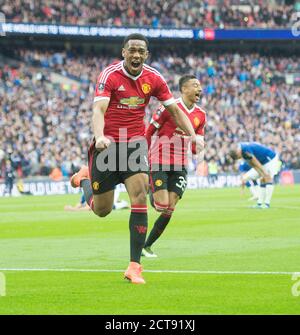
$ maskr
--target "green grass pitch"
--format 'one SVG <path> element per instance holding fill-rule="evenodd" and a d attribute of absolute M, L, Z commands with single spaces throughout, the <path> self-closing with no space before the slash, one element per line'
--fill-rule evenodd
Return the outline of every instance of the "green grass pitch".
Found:
<path fill-rule="evenodd" d="M 0 314 L 153 314 L 300 314 L 300 284 L 291 277 L 294 272 L 300 272 L 300 186 L 284 187 L 276 186 L 271 210 L 257 210 L 249 208 L 252 204 L 238 189 L 196 190 L 187 191 L 175 212 L 173 218 L 164 234 L 153 248 L 160 258 L 142 260 L 146 285 L 132 285 L 123 279 L 123 272 L 127 266 L 129 254 L 129 233 L 128 224 L 129 210 L 115 211 L 102 220 L 89 212 L 72 213 L 63 211 L 64 204 L 76 204 L 79 196 L 63 196 L 0 198 L 0 272 L 6 276 L 6 296 L 0 296 Z M 151 227 L 158 214 L 149 209 L 149 226 Z"/>

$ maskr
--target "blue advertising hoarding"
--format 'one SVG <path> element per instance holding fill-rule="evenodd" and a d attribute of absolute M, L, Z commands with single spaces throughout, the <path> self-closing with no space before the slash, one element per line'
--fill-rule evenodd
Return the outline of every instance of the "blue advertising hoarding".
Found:
<path fill-rule="evenodd" d="M 46 24 L 20 23 L 0 22 L 0 30 L 3 35 L 34 35 L 57 36 L 92 37 L 123 37 L 133 33 L 140 33 L 149 38 L 160 39 L 179 39 L 202 40 L 300 40 L 300 30 L 291 29 L 212 29 L 208 28 L 202 29 L 184 29 L 162 28 L 149 28 L 139 27 L 135 28 L 121 27 L 84 26 L 80 25 L 68 25 Z"/>

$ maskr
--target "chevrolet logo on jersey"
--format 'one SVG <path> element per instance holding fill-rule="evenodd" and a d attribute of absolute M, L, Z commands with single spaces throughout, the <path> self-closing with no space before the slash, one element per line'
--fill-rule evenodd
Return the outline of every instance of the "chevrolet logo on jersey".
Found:
<path fill-rule="evenodd" d="M 122 98 L 120 101 L 121 104 L 126 105 L 132 108 L 133 107 L 135 108 L 139 106 L 140 105 L 144 104 L 145 100 L 146 99 L 142 98 L 135 96 L 136 97 Z"/>

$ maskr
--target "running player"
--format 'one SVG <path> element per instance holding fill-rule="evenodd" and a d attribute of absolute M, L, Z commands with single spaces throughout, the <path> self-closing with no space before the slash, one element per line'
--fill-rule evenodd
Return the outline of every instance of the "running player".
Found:
<path fill-rule="evenodd" d="M 171 115 L 167 111 L 162 105 L 154 115 L 146 132 L 146 137 L 150 148 L 151 138 L 152 144 L 149 152 L 150 164 L 150 184 L 151 186 L 150 195 L 153 207 L 161 214 L 156 221 L 146 241 L 142 254 L 147 257 L 158 257 L 151 248 L 153 244 L 162 234 L 170 220 L 178 200 L 182 198 L 184 192 L 187 184 L 187 172 L 186 168 L 188 161 L 187 155 L 189 139 L 185 132 L 180 129 L 175 123 Z M 206 121 L 206 113 L 196 104 L 200 99 L 202 88 L 198 79 L 193 75 L 186 75 L 179 79 L 179 88 L 181 93 L 181 97 L 175 101 L 179 108 L 186 114 L 194 128 L 198 138 L 198 145 L 192 148 L 193 154 L 200 153 L 204 147 L 204 128 Z"/>
<path fill-rule="evenodd" d="M 234 160 L 243 158 L 252 168 L 242 176 L 242 183 L 246 184 L 245 183 L 249 180 L 253 180 L 260 179 L 260 187 L 259 187 L 257 204 L 254 208 L 270 208 L 270 204 L 274 188 L 273 181 L 274 176 L 278 173 L 278 155 L 271 149 L 256 142 L 241 142 L 237 148 L 235 144 L 229 152 L 230 157 Z"/>
<path fill-rule="evenodd" d="M 131 213 L 129 221 L 130 239 L 130 262 L 124 277 L 136 284 L 144 284 L 145 281 L 141 273 L 140 256 L 145 242 L 148 221 L 147 216 L 148 169 L 147 152 L 147 143 L 144 136 L 145 132 L 144 118 L 145 114 L 145 108 L 149 102 L 151 96 L 155 96 L 164 105 L 166 109 L 173 117 L 179 127 L 196 143 L 196 135 L 188 117 L 178 108 L 165 80 L 158 71 L 144 63 L 148 56 L 148 41 L 142 34 L 131 34 L 125 38 L 122 51 L 123 61 L 116 62 L 104 69 L 100 74 L 98 78 L 95 92 L 92 121 L 94 138 L 89 151 L 89 169 L 82 167 L 80 171 L 71 178 L 72 187 L 82 187 L 88 204 L 97 216 L 104 217 L 110 213 L 113 207 L 114 189 L 117 184 L 124 183 L 128 193 L 131 205 Z"/>

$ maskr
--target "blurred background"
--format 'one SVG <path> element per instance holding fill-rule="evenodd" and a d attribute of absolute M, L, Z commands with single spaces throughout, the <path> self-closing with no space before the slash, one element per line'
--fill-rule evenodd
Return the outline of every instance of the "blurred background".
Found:
<path fill-rule="evenodd" d="M 207 178 L 212 170 L 219 176 L 235 176 L 238 169 L 227 159 L 227 151 L 230 144 L 242 141 L 257 141 L 272 148 L 281 155 L 283 183 L 300 182 L 300 132 L 300 1 L 216 0 L 204 1 L 133 1 L 113 0 L 105 1 L 81 0 L 67 1 L 25 0 L 8 2 L 0 0 L 0 149 L 0 195 L 12 193 L 4 191 L 9 177 L 19 190 L 29 191 L 34 194 L 68 193 L 67 180 L 87 159 L 87 150 L 92 137 L 91 130 L 92 103 L 96 79 L 103 68 L 115 60 L 121 59 L 122 38 L 132 32 L 143 32 L 150 40 L 150 57 L 147 62 L 163 74 L 175 96 L 179 97 L 178 80 L 182 74 L 195 74 L 203 84 L 203 96 L 200 105 L 207 113 L 206 140 L 207 144 L 204 161 L 198 165 L 194 157 L 190 157 L 190 175 Z M 41 185 L 49 181 L 64 181 L 64 187 L 52 191 Z M 159 103 L 153 99 L 147 109 L 145 120 L 147 124 Z"/>

